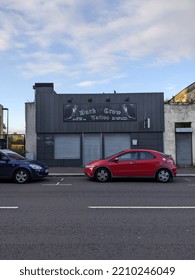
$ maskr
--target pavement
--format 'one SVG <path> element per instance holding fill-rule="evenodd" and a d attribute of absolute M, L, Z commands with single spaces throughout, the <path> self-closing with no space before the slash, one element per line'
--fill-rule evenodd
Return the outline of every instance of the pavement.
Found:
<path fill-rule="evenodd" d="M 70 176 L 68 177 L 75 176 L 85 176 L 84 172 L 84 168 L 82 167 L 49 167 L 49 176 L 57 177 L 66 176 Z M 195 176 L 195 167 L 187 167 L 183 168 L 177 168 L 177 176 L 180 177 L 189 176 L 187 177 Z"/>

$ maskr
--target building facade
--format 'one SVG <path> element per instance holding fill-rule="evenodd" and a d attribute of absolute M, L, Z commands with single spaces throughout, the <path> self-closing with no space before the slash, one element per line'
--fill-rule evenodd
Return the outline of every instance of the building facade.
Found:
<path fill-rule="evenodd" d="M 177 165 L 186 167 L 195 165 L 195 82 L 181 91 L 177 94 L 171 99 L 165 103 L 165 125 L 164 142 L 165 152 L 172 155 Z"/>
<path fill-rule="evenodd" d="M 165 153 L 172 155 L 177 165 L 177 166 L 184 167 L 195 165 L 195 132 L 194 134 L 195 128 L 195 104 L 179 104 L 173 103 L 171 104 L 165 104 L 165 130 L 164 137 Z"/>
<path fill-rule="evenodd" d="M 45 84 L 36 83 L 33 87 L 35 91 L 35 102 L 26 103 L 26 146 L 27 156 L 33 158 L 43 161 L 50 166 L 84 166 L 86 163 L 98 158 L 104 158 L 119 151 L 129 148 L 148 148 L 163 151 L 164 115 L 164 98 L 163 93 L 130 93 L 96 94 L 56 94 L 53 83 Z"/>

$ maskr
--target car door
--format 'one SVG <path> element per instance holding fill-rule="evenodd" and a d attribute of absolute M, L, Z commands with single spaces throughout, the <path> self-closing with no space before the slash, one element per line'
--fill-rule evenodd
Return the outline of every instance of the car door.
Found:
<path fill-rule="evenodd" d="M 9 159 L 9 158 L 2 154 L 0 154 L 0 178 L 9 178 L 13 175 L 12 174 L 13 167 L 10 160 Z"/>
<path fill-rule="evenodd" d="M 158 159 L 150 152 L 146 151 L 140 151 L 139 154 L 139 159 L 136 163 L 137 171 L 137 175 L 141 177 L 152 177 L 154 176 L 157 169 L 158 169 L 159 163 Z"/>
<path fill-rule="evenodd" d="M 112 164 L 109 166 L 112 172 L 112 175 L 115 177 L 121 177 L 134 176 L 138 176 L 138 168 L 137 164 L 139 153 L 134 151 L 132 152 L 128 152 L 120 155 L 116 158 L 112 160 Z"/>

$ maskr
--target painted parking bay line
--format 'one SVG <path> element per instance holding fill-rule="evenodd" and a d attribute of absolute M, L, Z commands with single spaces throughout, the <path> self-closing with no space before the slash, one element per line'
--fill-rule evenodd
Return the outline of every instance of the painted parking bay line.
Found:
<path fill-rule="evenodd" d="M 58 186 L 60 186 L 58 185 L 63 186 L 72 186 L 72 184 L 68 183 L 61 183 L 65 180 L 64 179 L 63 177 L 61 180 L 56 183 L 51 183 L 43 184 L 41 185 L 53 186 L 51 185 L 55 186 L 53 185 Z"/>
<path fill-rule="evenodd" d="M 193 180 L 186 178 L 183 179 L 186 181 L 191 182 Z"/>
<path fill-rule="evenodd" d="M 41 184 L 44 186 L 72 186 L 72 184 L 67 184 L 69 183 L 65 184 L 62 184 L 58 182 L 59 183 L 53 183 L 55 184 L 50 183 L 46 184 Z"/>
<path fill-rule="evenodd" d="M 195 206 L 88 206 L 89 209 L 195 209 Z"/>

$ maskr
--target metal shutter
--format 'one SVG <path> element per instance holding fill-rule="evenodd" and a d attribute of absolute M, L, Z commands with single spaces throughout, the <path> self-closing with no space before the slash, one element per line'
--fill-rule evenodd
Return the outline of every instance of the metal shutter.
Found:
<path fill-rule="evenodd" d="M 93 134 L 84 134 L 83 141 L 83 164 L 85 165 L 89 162 L 93 161 L 93 160 L 101 158 L 101 134 L 95 133 Z"/>
<path fill-rule="evenodd" d="M 192 164 L 192 133 L 176 133 L 176 163 L 179 167 L 186 166 L 191 166 Z"/>
<path fill-rule="evenodd" d="M 66 135 L 55 135 L 54 148 L 54 159 L 80 159 L 80 135 L 76 134 L 68 134 Z"/>
<path fill-rule="evenodd" d="M 116 153 L 130 148 L 130 135 L 126 133 L 122 133 L 118 134 L 117 133 L 113 133 L 111 134 L 105 134 L 104 137 L 104 145 L 105 157 L 107 157 Z"/>

